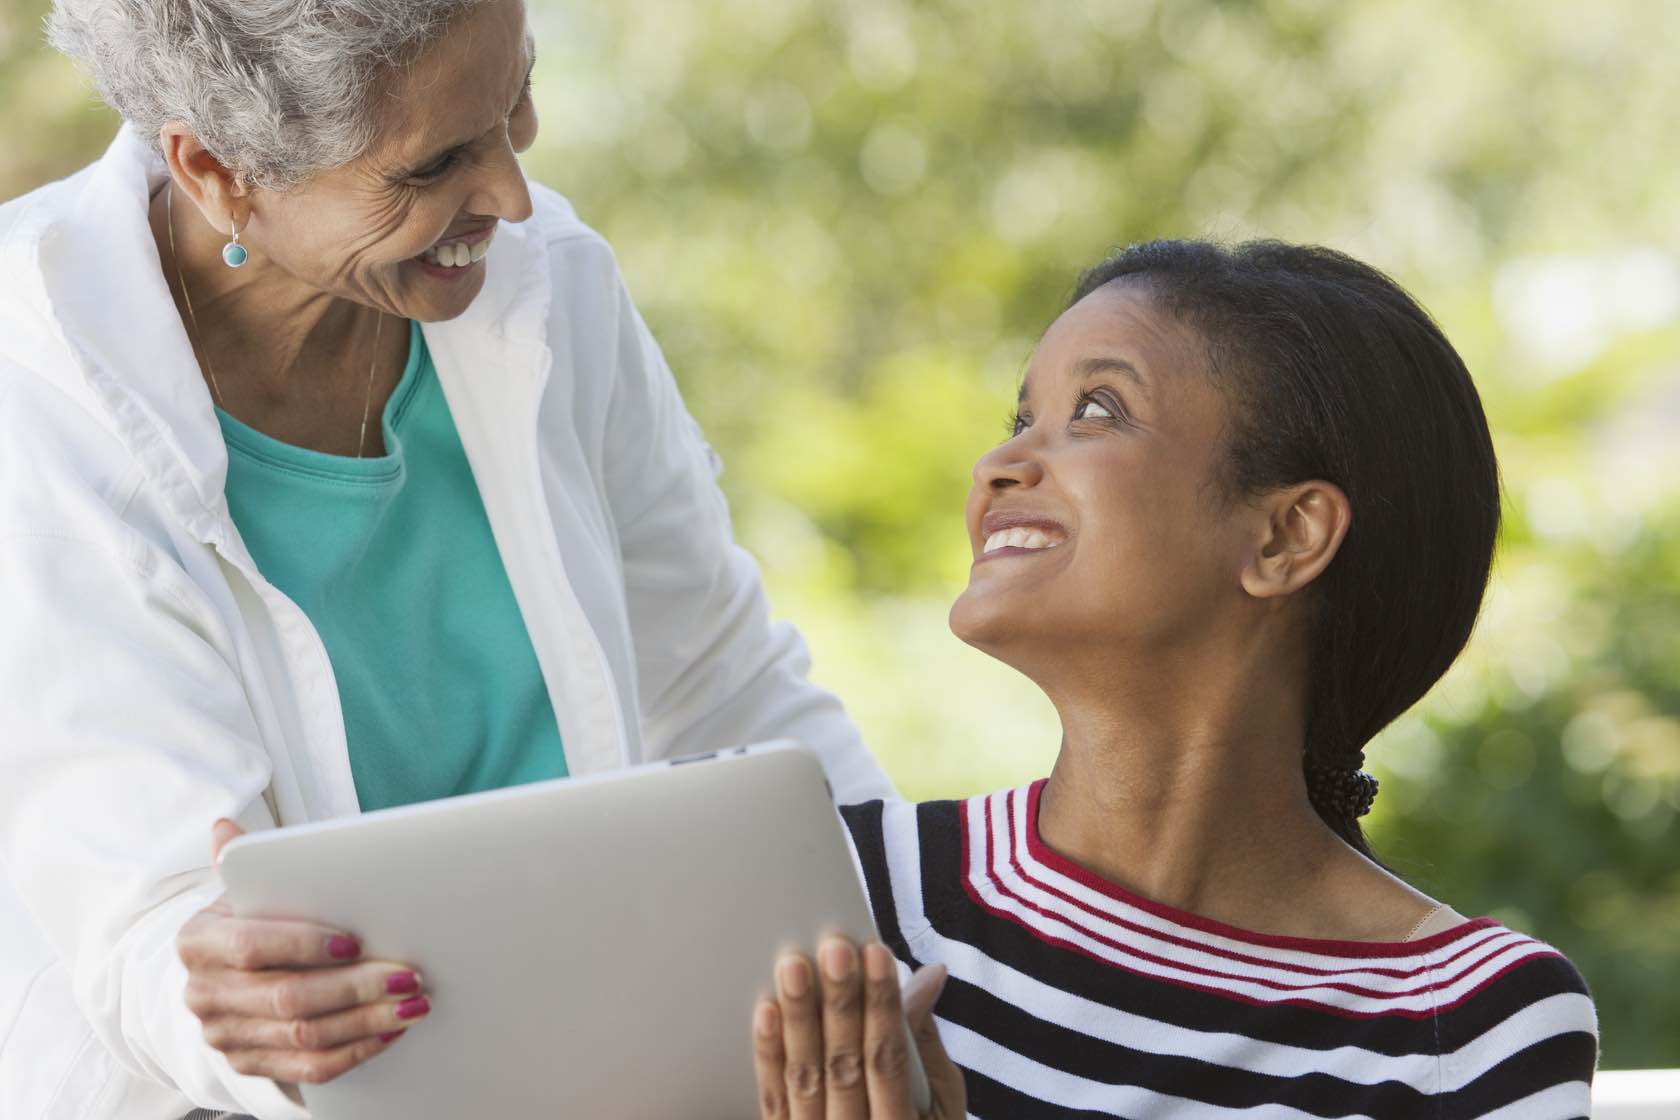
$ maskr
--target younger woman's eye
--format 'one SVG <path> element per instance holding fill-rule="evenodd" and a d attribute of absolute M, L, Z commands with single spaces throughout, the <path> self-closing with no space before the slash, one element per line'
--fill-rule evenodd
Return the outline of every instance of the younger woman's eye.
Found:
<path fill-rule="evenodd" d="M 1006 438 L 1011 439 L 1021 434 L 1028 427 L 1029 419 L 1021 413 L 1011 413 L 1006 418 L 1005 426 Z"/>
<path fill-rule="evenodd" d="M 1084 397 L 1077 405 L 1073 414 L 1073 419 L 1077 420 L 1088 419 L 1119 419 L 1115 412 L 1111 410 L 1100 401 L 1092 397 Z"/>

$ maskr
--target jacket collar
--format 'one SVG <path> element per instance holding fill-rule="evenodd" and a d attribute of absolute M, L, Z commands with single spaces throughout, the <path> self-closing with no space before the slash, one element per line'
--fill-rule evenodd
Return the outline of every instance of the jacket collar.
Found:
<path fill-rule="evenodd" d="M 71 362 L 28 362 L 53 378 L 65 378 L 76 397 L 93 395 L 112 429 L 184 523 L 202 539 L 236 555 L 246 551 L 229 534 L 224 490 L 227 470 L 226 448 L 210 394 L 171 296 L 147 219 L 149 199 L 168 177 L 162 158 L 125 123 L 103 156 L 84 173 L 43 192 L 42 212 L 32 212 L 23 235 L 33 239 L 34 273 Z M 541 340 L 545 330 L 550 287 L 545 238 L 534 222 L 504 226 L 492 243 L 485 286 L 461 317 L 422 327 L 430 345 L 454 353 L 475 353 L 487 341 Z"/>

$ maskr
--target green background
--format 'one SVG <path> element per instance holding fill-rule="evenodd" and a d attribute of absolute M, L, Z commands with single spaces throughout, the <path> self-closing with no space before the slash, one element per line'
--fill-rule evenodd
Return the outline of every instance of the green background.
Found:
<path fill-rule="evenodd" d="M 1607 0 L 1275 0 L 1248 2 L 781 0 L 533 2 L 542 134 L 526 165 L 608 236 L 696 414 L 725 459 L 740 538 L 761 558 L 777 610 L 806 630 L 818 679 L 840 692 L 907 795 L 952 797 L 1046 773 L 1058 728 L 1036 689 L 949 636 L 943 617 L 968 568 L 960 513 L 973 459 L 1000 438 L 1020 368 L 1081 270 L 1115 246 L 1156 235 L 1272 236 L 1333 244 L 1394 273 L 1437 315 L 1475 373 L 1495 430 L 1507 490 L 1507 523 L 1489 601 L 1468 652 L 1418 710 L 1387 731 L 1369 752 L 1384 785 L 1371 824 L 1377 851 L 1421 888 L 1555 942 L 1582 967 L 1600 1003 L 1605 1067 L 1680 1066 L 1680 232 L 1680 4 Z M 41 44 L 42 0 L 0 0 L 0 198 L 20 193 L 96 157 L 115 126 L 71 66 Z"/>

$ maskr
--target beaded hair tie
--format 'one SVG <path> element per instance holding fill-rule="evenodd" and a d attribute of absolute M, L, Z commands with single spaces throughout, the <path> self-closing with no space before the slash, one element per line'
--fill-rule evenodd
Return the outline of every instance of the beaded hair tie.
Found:
<path fill-rule="evenodd" d="M 1378 779 L 1362 769 L 1365 760 L 1363 750 L 1327 756 L 1316 755 L 1309 752 L 1305 758 L 1304 769 L 1309 795 L 1315 805 L 1335 810 L 1347 820 L 1355 820 L 1371 811 L 1379 786 Z"/>

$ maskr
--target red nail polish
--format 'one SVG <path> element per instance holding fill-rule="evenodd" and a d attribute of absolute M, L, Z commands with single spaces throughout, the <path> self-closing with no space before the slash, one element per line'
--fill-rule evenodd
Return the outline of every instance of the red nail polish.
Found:
<path fill-rule="evenodd" d="M 426 1014 L 430 1008 L 429 1001 L 424 997 L 415 997 L 398 1004 L 395 1013 L 399 1019 L 410 1019 Z"/>
<path fill-rule="evenodd" d="M 388 1044 L 400 1037 L 406 1032 L 404 1029 L 391 1032 L 379 1035 L 379 1041 L 383 1044 Z"/>
<path fill-rule="evenodd" d="M 419 988 L 419 979 L 413 971 L 402 971 L 387 975 L 385 982 L 385 989 L 388 994 L 406 994 L 418 992 Z"/>
<path fill-rule="evenodd" d="M 356 938 L 346 935 L 335 935 L 329 939 L 328 946 L 329 955 L 338 960 L 348 960 L 360 955 L 361 948 Z"/>

